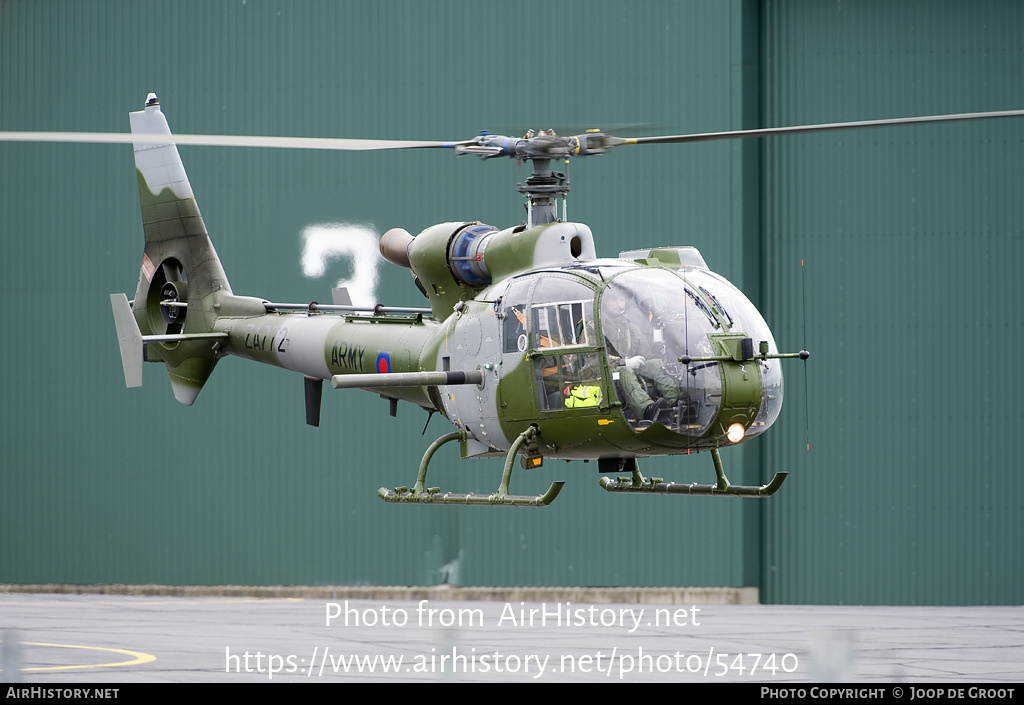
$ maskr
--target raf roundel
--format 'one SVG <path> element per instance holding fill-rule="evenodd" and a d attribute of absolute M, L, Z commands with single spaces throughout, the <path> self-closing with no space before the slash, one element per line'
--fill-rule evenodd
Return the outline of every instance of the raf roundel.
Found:
<path fill-rule="evenodd" d="M 390 373 L 391 368 L 390 358 L 388 352 L 380 352 L 376 359 L 376 367 L 378 372 L 382 374 Z"/>

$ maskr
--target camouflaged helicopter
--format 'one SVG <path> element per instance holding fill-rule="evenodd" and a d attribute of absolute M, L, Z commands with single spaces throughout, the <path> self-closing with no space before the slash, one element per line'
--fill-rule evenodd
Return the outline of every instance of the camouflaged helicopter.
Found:
<path fill-rule="evenodd" d="M 545 459 L 596 461 L 601 474 L 629 473 L 600 481 L 611 492 L 767 497 L 779 489 L 788 475 L 782 471 L 764 486 L 734 486 L 726 477 L 718 450 L 763 434 L 779 416 L 783 400 L 782 358 L 808 359 L 807 351 L 780 354 L 768 325 L 750 301 L 726 279 L 711 271 L 695 247 L 653 247 L 599 259 L 590 227 L 564 220 L 565 174 L 551 170 L 552 162 L 602 153 L 623 145 L 680 143 L 890 125 L 1024 115 L 1022 110 L 627 139 L 594 132 L 564 138 L 548 132 L 515 138 L 485 134 L 464 142 L 440 142 L 172 135 L 156 96 L 150 93 L 143 111 L 131 113 L 131 135 L 83 133 L 0 133 L 0 139 L 133 143 L 146 243 L 134 300 L 121 293 L 110 295 L 127 387 L 141 386 L 143 361 L 165 363 L 177 401 L 192 406 L 220 358 L 232 355 L 292 370 L 304 376 L 306 423 L 318 426 L 324 380 L 336 389 L 361 388 L 389 398 L 393 415 L 400 400 L 443 415 L 456 427 L 426 448 L 414 486 L 378 490 L 387 502 L 547 506 L 565 484 L 558 480 L 539 496 L 511 495 L 508 488 L 516 455 L 524 468 L 540 467 Z M 409 269 L 430 308 L 352 307 L 343 290 L 336 290 L 334 304 L 285 304 L 234 294 L 206 230 L 176 145 L 197 144 L 353 150 L 444 148 L 486 159 L 505 156 L 532 163 L 533 172 L 518 189 L 526 196 L 527 222 L 504 230 L 478 222 L 451 222 L 431 226 L 416 235 L 392 228 L 380 238 L 380 253 L 391 263 Z M 504 457 L 504 470 L 498 489 L 492 494 L 456 494 L 425 485 L 428 466 L 438 447 L 458 440 L 463 458 Z M 638 458 L 709 451 L 716 474 L 715 484 L 679 484 L 641 475 Z"/>

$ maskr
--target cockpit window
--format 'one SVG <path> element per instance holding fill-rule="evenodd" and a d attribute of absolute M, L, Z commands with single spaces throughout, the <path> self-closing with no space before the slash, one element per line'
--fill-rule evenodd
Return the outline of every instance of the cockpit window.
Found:
<path fill-rule="evenodd" d="M 579 301 L 533 306 L 534 324 L 539 347 L 563 347 L 583 345 L 592 345 L 592 330 L 588 333 L 589 324 L 592 318 L 592 301 Z"/>
<path fill-rule="evenodd" d="M 638 427 L 657 421 L 676 433 L 697 437 L 706 431 L 718 412 L 721 390 L 719 369 L 716 362 L 683 364 L 679 361 L 682 356 L 703 357 L 714 355 L 707 335 L 720 333 L 721 323 L 705 293 L 670 270 L 648 268 L 626 273 L 614 278 L 608 285 L 601 298 L 601 322 L 606 354 L 615 390 L 628 421 Z"/>
<path fill-rule="evenodd" d="M 503 350 L 507 353 L 529 353 L 533 366 L 539 411 L 545 411 L 597 409 L 604 400 L 600 365 L 595 334 L 594 307 L 595 291 L 578 280 L 552 273 L 546 273 L 513 282 L 507 290 L 502 303 L 503 319 Z"/>
<path fill-rule="evenodd" d="M 539 281 L 533 295 L 532 320 L 533 348 L 553 348 L 594 345 L 593 302 L 594 294 L 592 290 L 576 281 L 559 278 L 546 278 Z"/>
<path fill-rule="evenodd" d="M 503 297 L 502 302 L 503 336 L 503 353 L 524 353 L 529 348 L 529 341 L 527 333 L 528 297 L 530 289 L 534 283 L 534 279 L 526 278 L 520 278 L 515 280 L 510 284 Z"/>
<path fill-rule="evenodd" d="M 594 291 L 577 280 L 548 274 L 540 277 L 518 279 L 509 286 L 502 300 L 503 334 L 503 353 L 524 352 L 528 349 L 596 346 L 593 306 Z"/>
<path fill-rule="evenodd" d="M 605 341 L 610 357 L 627 357 L 642 353 L 629 354 L 623 349 L 648 351 L 653 347 L 670 357 L 677 358 L 683 355 L 700 356 L 713 354 L 705 337 L 710 333 L 719 332 L 723 321 L 730 321 L 723 306 L 708 295 L 704 287 L 688 281 L 666 270 L 647 269 L 631 272 L 615 278 L 609 284 L 602 298 L 602 318 Z"/>

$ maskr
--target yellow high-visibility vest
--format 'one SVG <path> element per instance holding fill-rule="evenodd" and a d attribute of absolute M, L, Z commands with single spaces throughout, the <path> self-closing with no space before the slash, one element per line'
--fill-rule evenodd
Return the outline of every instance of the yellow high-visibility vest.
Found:
<path fill-rule="evenodd" d="M 568 387 L 564 390 L 565 398 L 564 404 L 566 408 L 573 408 L 594 407 L 599 405 L 602 398 L 601 387 L 592 385 L 579 385 L 572 387 Z"/>

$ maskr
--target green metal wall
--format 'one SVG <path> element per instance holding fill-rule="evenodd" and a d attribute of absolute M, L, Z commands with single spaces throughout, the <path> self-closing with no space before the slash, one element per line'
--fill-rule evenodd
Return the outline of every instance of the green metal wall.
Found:
<path fill-rule="evenodd" d="M 107 294 L 135 288 L 142 244 L 133 161 L 129 147 L 4 144 L 2 149 L 3 291 L 7 301 L 0 522 L 3 540 L 0 582 L 321 584 L 624 585 L 757 585 L 757 504 L 611 496 L 600 489 L 595 464 L 554 465 L 512 477 L 515 492 L 539 492 L 554 478 L 569 481 L 556 505 L 543 511 L 390 506 L 375 498 L 378 486 L 410 484 L 425 446 L 449 428 L 436 416 L 422 437 L 426 414 L 404 404 L 392 420 L 385 400 L 362 392 L 327 392 L 321 429 L 305 427 L 300 377 L 230 359 L 223 361 L 192 409 L 175 404 L 163 368 L 147 365 L 143 389 L 124 390 Z M 172 129 L 179 132 L 443 139 L 551 126 L 564 130 L 643 123 L 656 131 L 741 128 L 742 91 L 737 90 L 746 3 L 438 2 L 250 2 L 172 2 L 0 3 L 0 124 L 5 129 L 124 131 L 150 90 L 158 93 Z M 235 292 L 281 301 L 323 300 L 351 267 L 339 261 L 321 278 L 307 279 L 299 266 L 302 230 L 313 223 L 348 222 L 419 230 L 440 221 L 477 219 L 507 228 L 524 218 L 514 162 L 454 158 L 450 153 L 348 154 L 181 148 L 190 180 Z M 705 145 L 689 150 L 618 154 L 573 165 L 569 215 L 592 225 L 601 256 L 645 245 L 693 242 L 724 275 L 742 280 L 743 242 L 732 225 L 744 202 L 734 190 L 736 159 L 729 145 Z M 431 482 L 460 491 L 492 492 L 500 481 L 501 461 L 461 461 L 449 446 L 434 459 Z M 644 463 L 644 471 L 669 478 L 711 481 L 711 460 L 704 456 Z M 423 303 L 406 271 L 387 266 L 378 290 L 387 304 Z M 724 454 L 737 482 L 758 474 L 756 448 Z"/>
<path fill-rule="evenodd" d="M 1024 123 L 1016 120 L 922 126 L 768 140 L 764 146 L 765 291 L 771 293 L 766 315 L 777 331 L 803 331 L 803 279 L 792 274 L 791 264 L 805 259 L 807 342 L 814 354 L 808 364 L 810 452 L 804 450 L 803 376 L 789 376 L 787 415 L 765 445 L 769 469 L 797 468 L 798 473 L 767 509 L 762 600 L 781 602 L 822 603 L 976 604 L 1024 602 L 1024 482 L 1022 474 L 1024 414 L 1015 402 L 1024 389 L 1024 376 L 1014 354 L 1024 339 L 1020 331 L 1021 268 L 1024 252 Z M 763 19 L 763 122 L 776 125 L 1019 108 L 1024 104 L 1024 5 L 1018 2 L 786 2 L 767 2 Z"/>
<path fill-rule="evenodd" d="M 132 150 L 123 146 L 0 144 L 1 288 L 6 306 L 0 480 L 0 583 L 334 584 L 595 585 L 755 585 L 773 602 L 1020 603 L 1021 597 L 1020 424 L 1011 396 L 1024 385 L 1012 360 L 1014 304 L 1020 290 L 1011 268 L 1021 260 L 1021 126 L 1009 123 L 629 151 L 573 164 L 569 216 L 592 226 L 601 256 L 651 244 L 690 244 L 761 304 L 782 348 L 804 343 L 799 259 L 806 258 L 808 372 L 812 449 L 806 452 L 803 371 L 788 369 L 786 409 L 771 434 L 723 454 L 732 481 L 752 483 L 780 468 L 794 472 L 783 491 L 770 501 L 608 496 L 591 464 L 563 464 L 513 476 L 515 492 L 541 491 L 552 478 L 569 480 L 557 503 L 543 511 L 389 506 L 375 499 L 377 486 L 411 483 L 422 450 L 446 425 L 404 405 L 392 420 L 385 401 L 362 392 L 327 392 L 321 429 L 305 427 L 299 377 L 232 358 L 221 363 L 194 408 L 176 404 L 161 366 L 147 366 L 142 390 L 124 390 L 107 294 L 134 289 L 142 247 Z M 130 2 L 0 2 L 0 129 L 127 131 L 127 114 L 155 90 L 175 132 L 441 139 L 548 126 L 674 133 L 935 112 L 1020 107 L 1022 14 L 1017 3 L 614 2 Z M 342 261 L 312 280 L 302 274 L 300 232 L 311 224 L 345 222 L 418 230 L 445 220 L 477 219 L 504 227 L 523 218 L 514 164 L 426 153 L 344 154 L 181 148 L 205 220 L 236 292 L 282 301 L 326 300 L 331 286 L 352 269 Z M 491 492 L 499 481 L 500 461 L 461 461 L 448 449 L 435 458 L 431 482 L 463 491 Z M 703 456 L 644 462 L 644 472 L 678 480 L 710 480 L 710 458 Z M 381 270 L 380 299 L 396 305 L 422 301 L 405 271 Z"/>

